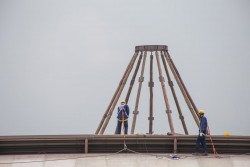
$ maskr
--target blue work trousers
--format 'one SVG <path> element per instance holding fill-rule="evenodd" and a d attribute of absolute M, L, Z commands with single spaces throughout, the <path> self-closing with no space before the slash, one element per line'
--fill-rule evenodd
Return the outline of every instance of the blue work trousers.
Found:
<path fill-rule="evenodd" d="M 196 152 L 199 153 L 200 151 L 200 143 L 203 147 L 204 151 L 204 153 L 207 153 L 206 138 L 203 134 L 203 136 L 198 135 L 196 143 Z"/>
<path fill-rule="evenodd" d="M 117 134 L 121 134 L 122 121 L 118 120 L 117 123 Z M 127 120 L 125 121 L 124 122 L 124 131 L 125 129 L 124 134 L 127 134 L 128 130 L 128 120 Z"/>

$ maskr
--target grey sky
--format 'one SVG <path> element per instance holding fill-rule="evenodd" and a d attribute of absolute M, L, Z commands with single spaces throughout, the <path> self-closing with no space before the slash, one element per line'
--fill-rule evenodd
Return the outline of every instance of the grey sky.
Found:
<path fill-rule="evenodd" d="M 23 0 L 0 0 L 0 135 L 65 134 L 87 134 L 94 133 L 134 52 L 134 46 L 153 44 L 168 45 L 170 53 L 190 93 L 199 109 L 205 109 L 212 134 L 223 134 L 226 130 L 233 134 L 250 135 L 249 117 L 250 81 L 249 73 L 250 54 L 249 50 L 250 38 L 250 2 L 246 0 L 212 0 L 208 1 L 192 0 L 188 1 L 172 0 L 143 0 L 133 1 L 109 0 L 105 1 L 87 0 L 83 1 L 47 0 L 43 1 Z M 156 69 L 154 74 L 155 88 L 155 122 L 154 131 L 161 134 L 169 132 L 169 127 L 167 122 L 160 84 L 158 80 L 158 73 Z M 148 103 L 149 99 L 147 82 L 150 78 L 145 78 L 140 106 L 136 133 L 148 133 Z M 184 116 L 191 134 L 196 134 L 197 130 L 192 117 L 185 104 L 182 102 Z M 173 115 L 176 132 L 183 133 L 174 104 L 172 105 Z M 114 114 L 105 133 L 113 134 L 116 120 Z M 134 107 L 135 98 L 131 97 L 130 104 L 131 111 Z M 149 62 L 147 62 L 145 75 L 149 74 Z M 132 96 L 136 94 L 138 82 L 134 87 Z"/>

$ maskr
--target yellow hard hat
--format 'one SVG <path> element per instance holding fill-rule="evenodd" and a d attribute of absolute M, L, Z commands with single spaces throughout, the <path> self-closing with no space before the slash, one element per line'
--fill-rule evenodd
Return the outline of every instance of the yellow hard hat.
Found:
<path fill-rule="evenodd" d="M 205 111 L 203 110 L 199 110 L 198 114 L 199 113 L 200 114 L 204 114 Z"/>
<path fill-rule="evenodd" d="M 126 101 L 124 100 L 122 100 L 121 103 L 126 103 Z"/>

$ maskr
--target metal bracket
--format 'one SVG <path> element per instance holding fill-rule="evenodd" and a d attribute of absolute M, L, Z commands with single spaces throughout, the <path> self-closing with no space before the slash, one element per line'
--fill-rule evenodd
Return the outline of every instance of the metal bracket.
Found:
<path fill-rule="evenodd" d="M 148 85 L 150 87 L 154 87 L 154 82 L 150 82 L 149 80 Z"/>
<path fill-rule="evenodd" d="M 143 82 L 144 81 L 144 77 L 139 77 L 138 83 L 139 82 Z"/>
<path fill-rule="evenodd" d="M 148 120 L 154 120 L 154 117 L 148 117 Z"/>
<path fill-rule="evenodd" d="M 159 81 L 161 82 L 165 82 L 165 80 L 163 76 L 159 76 Z"/>
<path fill-rule="evenodd" d="M 139 114 L 139 113 L 138 109 L 137 111 L 133 111 L 133 114 Z"/>
<path fill-rule="evenodd" d="M 172 110 L 166 110 L 166 113 L 172 113 Z"/>
<path fill-rule="evenodd" d="M 178 117 L 182 120 L 184 120 L 184 116 L 183 117 L 182 115 Z"/>
<path fill-rule="evenodd" d="M 168 82 L 169 86 L 174 86 L 173 82 L 171 81 Z"/>

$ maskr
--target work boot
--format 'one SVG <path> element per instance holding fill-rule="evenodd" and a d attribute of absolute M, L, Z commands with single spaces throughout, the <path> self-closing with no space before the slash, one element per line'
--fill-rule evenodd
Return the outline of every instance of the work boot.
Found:
<path fill-rule="evenodd" d="M 199 156 L 199 153 L 197 152 L 193 153 L 192 154 L 192 155 L 197 156 Z"/>

